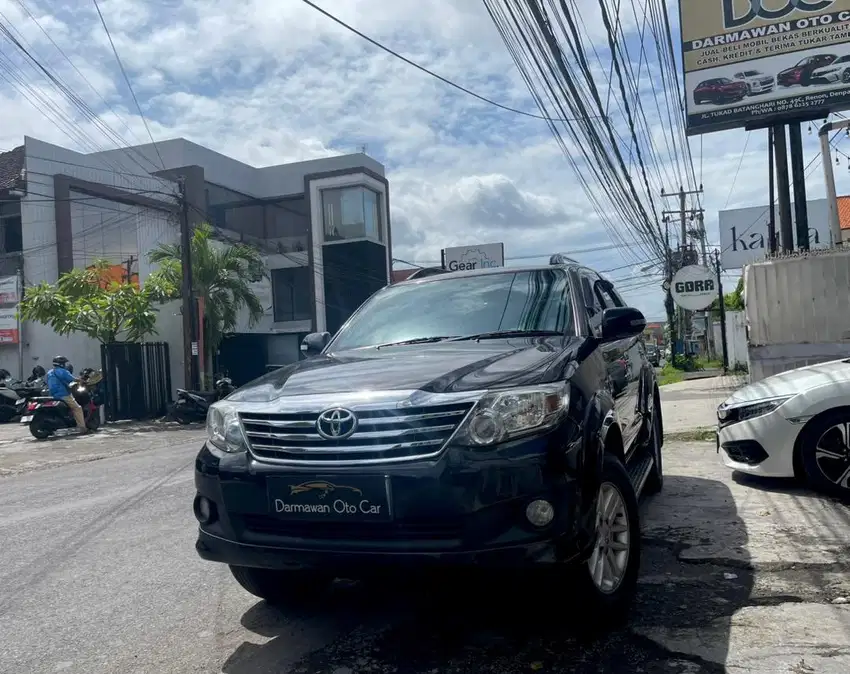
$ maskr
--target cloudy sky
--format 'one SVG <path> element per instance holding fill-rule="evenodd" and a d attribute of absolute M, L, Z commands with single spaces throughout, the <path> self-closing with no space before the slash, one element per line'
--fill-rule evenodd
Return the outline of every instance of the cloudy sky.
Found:
<path fill-rule="evenodd" d="M 435 261 L 444 246 L 504 241 L 510 264 L 552 251 L 588 250 L 575 256 L 621 282 L 629 299 L 652 319 L 664 316 L 660 286 L 640 282 L 646 277 L 620 247 L 613 246 L 545 122 L 501 110 L 455 90 L 383 52 L 297 0 L 103 0 L 99 3 L 153 135 L 158 140 L 181 136 L 257 166 L 356 151 L 361 147 L 386 166 L 392 192 L 395 257 L 422 263 Z M 368 35 L 451 80 L 505 105 L 532 112 L 537 111 L 481 0 L 315 0 L 321 6 Z M 0 0 L 0 20 L 119 134 L 133 144 L 147 141 L 147 135 L 91 1 L 87 0 Z M 705 187 L 706 224 L 711 243 L 718 244 L 717 213 L 721 208 L 764 205 L 767 191 L 766 132 L 728 131 L 690 140 L 696 169 Z M 11 44 L 0 35 L 0 150 L 20 145 L 25 134 L 86 152 L 79 133 L 100 149 L 115 148 L 115 140 L 99 130 L 33 70 L 20 70 L 44 98 L 28 102 L 10 77 L 9 58 L 21 63 Z M 595 2 L 580 0 L 590 39 L 604 62 L 607 49 Z M 823 177 L 820 168 L 811 172 L 807 186 L 811 197 L 823 197 Z M 43 113 L 46 101 L 71 122 L 73 134 Z M 837 172 L 840 193 L 850 191 L 850 175 L 844 163 Z M 816 135 L 805 135 L 807 161 L 818 152 Z M 658 139 L 667 132 L 657 117 L 649 116 Z M 638 23 L 624 15 L 624 24 L 637 38 Z"/>

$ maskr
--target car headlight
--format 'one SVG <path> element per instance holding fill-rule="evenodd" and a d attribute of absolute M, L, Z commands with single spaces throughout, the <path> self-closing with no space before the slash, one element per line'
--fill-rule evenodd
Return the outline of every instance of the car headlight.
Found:
<path fill-rule="evenodd" d="M 209 443 L 219 450 L 230 453 L 236 453 L 247 450 L 247 446 L 238 414 L 235 409 L 227 405 L 213 404 L 209 409 L 207 417 L 207 433 Z"/>
<path fill-rule="evenodd" d="M 727 425 L 765 415 L 774 411 L 794 396 L 784 396 L 729 406 L 724 403 L 717 410 L 718 419 L 721 425 Z"/>
<path fill-rule="evenodd" d="M 476 447 L 491 447 L 500 443 L 526 435 L 543 431 L 553 427 L 561 418 L 568 406 L 568 389 L 562 385 L 516 389 L 489 393 L 479 400 L 472 412 L 463 423 L 454 440 L 455 444 Z"/>

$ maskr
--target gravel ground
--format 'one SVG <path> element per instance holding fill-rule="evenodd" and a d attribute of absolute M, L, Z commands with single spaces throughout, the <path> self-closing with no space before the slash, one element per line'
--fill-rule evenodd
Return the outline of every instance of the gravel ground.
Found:
<path fill-rule="evenodd" d="M 4 436 L 0 430 L 0 463 L 9 473 L 0 484 L 0 673 L 158 674 L 223 672 L 227 674 L 298 673 L 307 674 L 597 672 L 697 673 L 735 671 L 828 674 L 850 672 L 850 511 L 843 505 L 782 482 L 766 482 L 734 477 L 721 465 L 711 443 L 668 442 L 665 449 L 665 490 L 642 505 L 645 542 L 639 593 L 629 626 L 598 639 L 581 636 L 571 618 L 582 613 L 569 599 L 515 585 L 505 578 L 487 585 L 408 587 L 391 581 L 380 586 L 341 583 L 308 610 L 277 611 L 242 591 L 222 566 L 200 561 L 193 550 L 195 527 L 191 512 L 193 462 L 200 431 L 143 432 L 124 430 L 71 441 L 38 442 Z"/>

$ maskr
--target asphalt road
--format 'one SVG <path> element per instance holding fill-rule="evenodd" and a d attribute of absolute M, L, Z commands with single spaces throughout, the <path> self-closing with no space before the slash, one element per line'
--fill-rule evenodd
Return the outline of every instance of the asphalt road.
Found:
<path fill-rule="evenodd" d="M 850 667 L 850 564 L 850 516 L 846 507 L 785 484 L 736 480 L 720 465 L 710 443 L 668 443 L 665 457 L 667 477 L 664 492 L 643 504 L 645 546 L 639 596 L 629 626 L 597 640 L 584 640 L 564 618 L 580 615 L 580 607 L 548 593 L 511 593 L 509 586 L 406 588 L 390 583 L 382 587 L 341 583 L 307 612 L 283 612 L 271 608 L 241 590 L 224 567 L 198 560 L 193 549 L 195 526 L 191 511 L 193 462 L 198 433 L 174 432 L 79 439 L 78 443 L 105 443 L 116 456 L 0 476 L 0 673 L 31 674 L 307 673 L 327 674 L 386 673 L 663 672 L 667 674 L 734 671 L 846 674 Z M 25 441 L 17 451 L 35 456 L 45 445 Z M 64 441 L 49 451 L 91 452 Z"/>

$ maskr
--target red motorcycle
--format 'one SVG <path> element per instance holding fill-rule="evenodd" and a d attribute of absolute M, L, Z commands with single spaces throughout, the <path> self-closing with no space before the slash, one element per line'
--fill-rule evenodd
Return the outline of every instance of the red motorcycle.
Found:
<path fill-rule="evenodd" d="M 45 439 L 61 428 L 76 428 L 76 422 L 69 406 L 63 401 L 47 397 L 38 397 L 30 400 L 20 422 L 28 425 L 31 433 L 36 439 Z M 82 407 L 87 428 L 93 431 L 100 427 L 100 407 L 103 403 L 99 384 L 103 381 L 102 372 L 91 368 L 87 368 L 81 372 L 80 381 L 72 383 L 69 387 L 76 402 Z"/>

